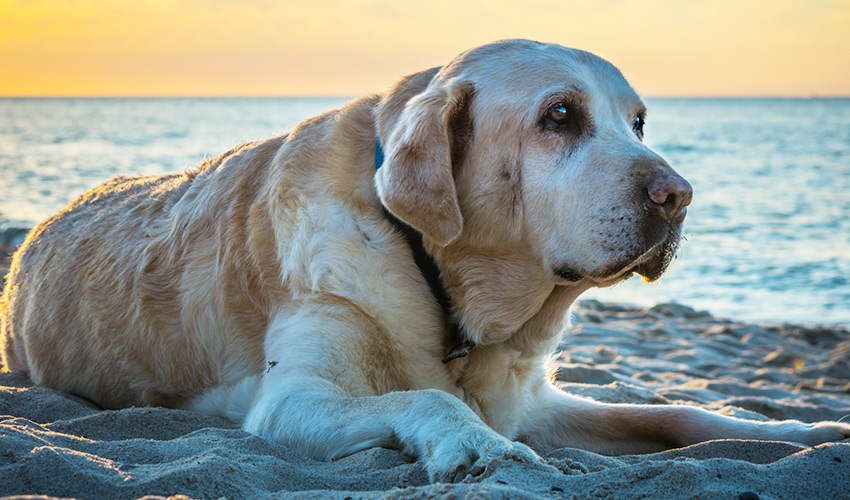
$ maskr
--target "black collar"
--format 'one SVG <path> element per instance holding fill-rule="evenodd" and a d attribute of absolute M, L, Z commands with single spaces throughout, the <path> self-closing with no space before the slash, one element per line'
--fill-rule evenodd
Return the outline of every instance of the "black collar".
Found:
<path fill-rule="evenodd" d="M 402 235 L 412 251 L 415 262 L 430 288 L 432 294 L 441 308 L 447 323 L 448 335 L 446 346 L 450 348 L 442 361 L 447 363 L 455 359 L 467 356 L 475 344 L 463 336 L 458 324 L 454 320 L 451 309 L 451 299 L 440 276 L 440 271 L 434 259 L 425 249 L 422 242 L 422 234 L 418 231 L 396 217 L 384 207 L 383 211 L 385 216 L 394 228 Z M 384 154 L 380 142 L 380 138 L 377 137 L 375 151 L 375 171 L 380 168 L 384 160 Z"/>

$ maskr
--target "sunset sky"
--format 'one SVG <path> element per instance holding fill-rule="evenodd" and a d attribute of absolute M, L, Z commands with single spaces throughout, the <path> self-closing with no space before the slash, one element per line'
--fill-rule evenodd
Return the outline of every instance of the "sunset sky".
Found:
<path fill-rule="evenodd" d="M 389 86 L 402 75 L 444 63 L 466 49 L 500 38 L 529 38 L 591 50 L 616 64 L 641 94 L 652 96 L 775 96 L 850 95 L 850 0 L 716 0 L 712 1 L 608 0 L 591 1 L 539 0 L 432 0 L 428 2 L 377 0 L 328 0 L 298 1 L 248 0 L 0 0 L 0 96 L 271 96 L 358 95 Z"/>

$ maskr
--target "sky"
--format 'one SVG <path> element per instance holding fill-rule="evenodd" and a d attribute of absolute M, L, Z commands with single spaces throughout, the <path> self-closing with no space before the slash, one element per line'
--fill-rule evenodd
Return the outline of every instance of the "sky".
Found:
<path fill-rule="evenodd" d="M 465 50 L 501 38 L 527 38 L 589 50 L 616 64 L 640 94 L 653 96 L 850 96 L 850 0 L 583 0 L 432 0 L 425 2 L 401 0 L 0 0 L 0 96 L 357 96 L 390 86 L 403 75 L 444 64 Z"/>

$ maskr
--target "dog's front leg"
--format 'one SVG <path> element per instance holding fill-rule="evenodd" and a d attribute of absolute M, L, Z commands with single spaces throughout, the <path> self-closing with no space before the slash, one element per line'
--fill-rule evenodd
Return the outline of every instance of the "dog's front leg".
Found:
<path fill-rule="evenodd" d="M 525 445 L 508 440 L 491 429 L 463 401 L 448 393 L 437 389 L 399 391 L 376 395 L 363 376 L 364 364 L 371 362 L 358 354 L 358 338 L 362 338 L 356 323 L 344 320 L 345 316 L 325 313 L 322 318 L 303 310 L 277 322 L 266 343 L 267 357 L 274 363 L 263 376 L 243 423 L 245 430 L 321 460 L 337 459 L 371 447 L 399 448 L 422 459 L 431 480 L 441 482 L 459 480 L 499 456 L 509 456 L 522 461 L 537 460 L 536 454 Z"/>
<path fill-rule="evenodd" d="M 790 441 L 812 446 L 817 444 L 850 438 L 850 425 L 836 422 L 803 423 L 798 421 L 750 421 L 722 415 L 693 406 L 677 405 L 608 404 L 570 395 L 547 383 L 541 387 L 539 411 L 527 434 L 530 442 L 542 443 L 550 447 L 573 447 L 604 454 L 622 454 L 645 453 L 680 447 L 714 439 L 744 439 Z"/>

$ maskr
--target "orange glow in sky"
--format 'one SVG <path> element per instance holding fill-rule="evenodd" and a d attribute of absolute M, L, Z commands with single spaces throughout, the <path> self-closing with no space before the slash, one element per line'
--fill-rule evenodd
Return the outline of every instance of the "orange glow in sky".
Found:
<path fill-rule="evenodd" d="M 618 66 L 637 90 L 648 96 L 775 96 L 850 95 L 850 0 L 696 0 L 692 1 L 628 0 L 573 1 L 563 0 L 433 0 L 425 2 L 398 0 L 319 0 L 309 1 L 237 0 L 0 0 L 0 96 L 270 96 L 359 95 L 390 86 L 402 75 L 445 63 L 465 49 L 502 38 L 528 38 L 585 49 L 603 56 Z"/>

